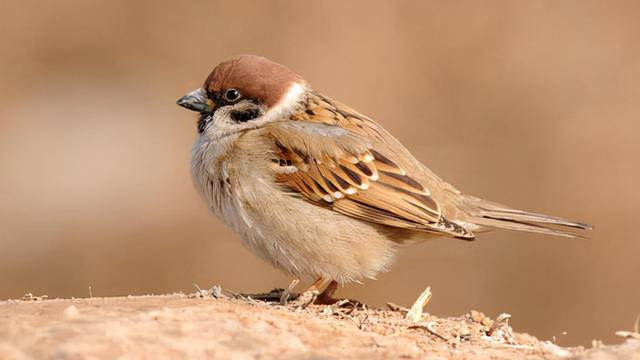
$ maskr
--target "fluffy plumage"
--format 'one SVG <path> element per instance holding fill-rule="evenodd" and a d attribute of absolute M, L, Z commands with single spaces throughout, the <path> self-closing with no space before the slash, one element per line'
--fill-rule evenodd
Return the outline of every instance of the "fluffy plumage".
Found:
<path fill-rule="evenodd" d="M 477 232 L 498 228 L 574 237 L 582 236 L 575 231 L 590 229 L 589 225 L 544 215 L 516 210 L 464 194 L 442 180 L 422 164 L 380 125 L 360 113 L 317 92 L 301 77 L 283 66 L 261 57 L 244 55 L 224 61 L 212 71 L 201 90 L 190 94 L 207 94 L 182 98 L 178 103 L 190 109 L 201 109 L 201 130 L 193 150 L 193 178 L 197 188 L 214 213 L 237 232 L 250 249 L 276 266 L 299 277 L 320 277 L 344 282 L 360 280 L 387 269 L 393 257 L 396 245 L 406 240 L 425 239 L 435 236 L 448 236 L 473 241 Z M 236 90 L 241 96 L 236 99 L 225 99 L 225 91 Z M 237 116 L 249 111 L 249 117 Z"/>

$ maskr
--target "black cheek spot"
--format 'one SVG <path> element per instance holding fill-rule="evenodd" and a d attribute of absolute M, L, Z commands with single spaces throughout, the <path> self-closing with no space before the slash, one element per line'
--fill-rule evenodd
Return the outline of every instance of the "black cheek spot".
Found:
<path fill-rule="evenodd" d="M 232 119 L 237 122 L 246 122 L 256 118 L 260 115 L 258 109 L 248 109 L 250 110 L 240 111 L 233 111 L 231 114 Z"/>

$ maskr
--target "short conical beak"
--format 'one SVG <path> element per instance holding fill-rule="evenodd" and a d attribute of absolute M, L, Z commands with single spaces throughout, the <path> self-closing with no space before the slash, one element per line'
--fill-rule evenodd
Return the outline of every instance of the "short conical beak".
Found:
<path fill-rule="evenodd" d="M 178 100 L 177 103 L 178 105 L 190 110 L 195 111 L 202 113 L 209 113 L 213 111 L 214 103 L 212 100 L 207 97 L 207 93 L 203 88 L 199 88 L 189 93 Z"/>

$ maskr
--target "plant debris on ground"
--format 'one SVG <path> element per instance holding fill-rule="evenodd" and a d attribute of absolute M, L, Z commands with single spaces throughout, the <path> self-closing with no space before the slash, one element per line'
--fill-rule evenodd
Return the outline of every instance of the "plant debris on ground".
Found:
<path fill-rule="evenodd" d="M 360 358 L 375 359 L 398 358 L 548 359 L 565 358 L 601 359 L 640 358 L 640 341 L 637 337 L 637 330 L 621 333 L 625 338 L 621 345 L 607 346 L 597 343 L 591 349 L 562 347 L 513 330 L 509 323 L 510 315 L 503 314 L 493 319 L 478 311 L 471 311 L 459 317 L 440 318 L 422 311 L 431 296 L 428 288 L 410 308 L 388 302 L 388 309 L 375 309 L 353 300 L 341 300 L 332 305 L 316 305 L 292 292 L 291 287 L 256 296 L 236 294 L 217 287 L 204 290 L 198 287 L 195 294 L 181 294 L 78 299 L 48 299 L 44 296 L 25 296 L 21 300 L 0 301 L 0 358 L 15 359 L 44 358 L 78 359 L 87 358 L 110 359 L 124 356 L 130 358 L 170 358 L 185 359 L 208 358 L 262 359 L 279 358 Z"/>

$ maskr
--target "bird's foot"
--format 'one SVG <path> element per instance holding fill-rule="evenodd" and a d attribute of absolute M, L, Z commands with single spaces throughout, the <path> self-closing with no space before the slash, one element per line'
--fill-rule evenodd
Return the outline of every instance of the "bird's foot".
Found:
<path fill-rule="evenodd" d="M 325 290 L 318 294 L 313 304 L 322 305 L 332 305 L 341 300 L 339 299 L 334 299 L 333 296 L 336 290 L 338 285 L 336 281 L 331 281 L 325 289 Z"/>

